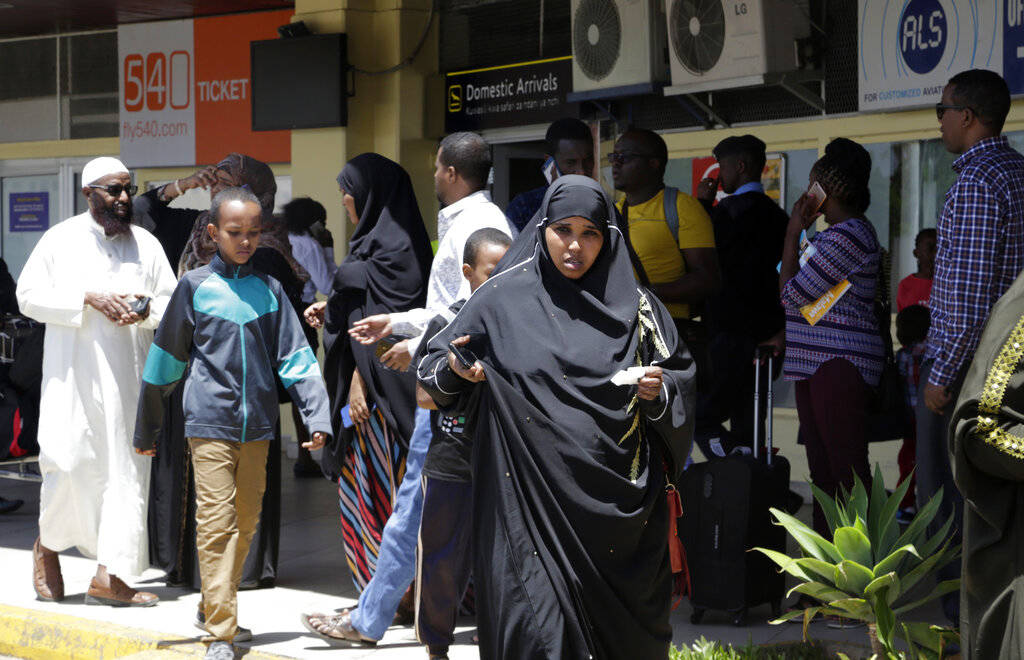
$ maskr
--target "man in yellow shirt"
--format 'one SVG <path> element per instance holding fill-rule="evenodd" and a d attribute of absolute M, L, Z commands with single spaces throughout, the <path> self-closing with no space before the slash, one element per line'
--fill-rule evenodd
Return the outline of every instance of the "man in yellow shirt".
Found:
<path fill-rule="evenodd" d="M 674 189 L 665 189 L 664 176 L 668 158 L 666 143 L 658 134 L 648 130 L 630 129 L 616 141 L 614 152 L 608 154 L 615 188 L 626 194 L 617 206 L 628 223 L 630 241 L 642 264 L 655 294 L 659 297 L 673 317 L 681 336 L 691 350 L 698 367 L 698 390 L 709 375 L 706 359 L 707 338 L 705 328 L 693 318 L 699 315 L 700 305 L 720 288 L 721 282 L 712 223 L 700 202 L 690 195 Z M 675 218 L 666 206 L 666 194 L 675 197 Z M 675 237 L 671 225 L 678 226 Z"/>

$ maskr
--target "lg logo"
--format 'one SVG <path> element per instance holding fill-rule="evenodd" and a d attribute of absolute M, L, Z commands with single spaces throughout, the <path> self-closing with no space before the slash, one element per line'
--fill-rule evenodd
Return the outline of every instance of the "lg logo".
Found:
<path fill-rule="evenodd" d="M 917 74 L 925 74 L 933 70 L 938 64 L 944 52 L 948 35 L 946 15 L 938 0 L 911 0 L 905 8 L 900 21 L 899 41 L 901 54 L 908 67 Z"/>

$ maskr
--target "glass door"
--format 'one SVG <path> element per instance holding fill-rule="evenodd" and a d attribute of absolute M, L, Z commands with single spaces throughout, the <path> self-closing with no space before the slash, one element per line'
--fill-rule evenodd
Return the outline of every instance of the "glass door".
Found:
<path fill-rule="evenodd" d="M 0 235 L 0 251 L 11 273 L 17 280 L 29 255 L 43 233 L 58 221 L 61 201 L 58 173 L 25 176 L 8 176 L 0 178 L 0 193 L 2 197 L 2 231 Z"/>

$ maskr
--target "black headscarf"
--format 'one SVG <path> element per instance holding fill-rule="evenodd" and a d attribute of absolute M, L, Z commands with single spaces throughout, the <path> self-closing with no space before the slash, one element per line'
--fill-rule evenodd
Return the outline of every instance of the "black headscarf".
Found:
<path fill-rule="evenodd" d="M 445 386 L 433 375 L 445 367 L 448 341 L 470 334 L 469 348 L 484 364 L 487 380 L 476 388 L 461 380 L 459 406 L 467 413 L 474 445 L 474 518 L 481 656 L 513 658 L 666 657 L 671 633 L 668 620 L 671 585 L 666 543 L 668 522 L 664 491 L 666 462 L 673 473 L 688 453 L 693 421 L 692 362 L 665 309 L 650 292 L 638 287 L 612 201 L 593 179 L 564 175 L 551 186 L 535 219 L 525 228 L 497 268 L 446 328 L 431 339 L 418 369 L 421 383 L 433 394 Z M 597 223 L 606 239 L 594 263 L 582 277 L 573 281 L 560 274 L 549 256 L 543 230 L 552 222 L 570 216 L 583 216 Z M 663 367 L 665 388 L 660 402 L 635 401 L 636 387 L 611 385 L 611 375 L 639 363 Z"/>
<path fill-rule="evenodd" d="M 370 315 L 402 311 L 424 306 L 432 254 L 430 243 L 408 174 L 396 163 L 377 154 L 367 152 L 350 160 L 337 177 L 341 189 L 354 197 L 359 220 L 350 240 L 348 253 L 338 268 L 327 308 L 325 334 L 325 372 L 329 390 L 336 441 L 324 454 L 323 467 L 328 476 L 337 476 L 342 455 L 350 437 L 341 429 L 339 412 L 347 403 L 353 370 L 357 367 L 368 389 L 368 405 L 376 405 L 403 444 L 407 445 L 414 423 L 415 395 L 413 374 L 396 372 L 383 367 L 375 354 L 376 346 L 363 346 L 344 334 L 354 322 Z"/>

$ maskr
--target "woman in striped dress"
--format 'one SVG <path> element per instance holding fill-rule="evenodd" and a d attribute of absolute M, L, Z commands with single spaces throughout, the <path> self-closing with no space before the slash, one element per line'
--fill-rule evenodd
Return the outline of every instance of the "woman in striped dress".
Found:
<path fill-rule="evenodd" d="M 811 194 L 804 194 L 795 204 L 787 230 L 780 275 L 781 297 L 786 313 L 785 378 L 795 382 L 797 409 L 813 484 L 833 496 L 841 486 L 851 489 L 855 473 L 865 484 L 870 484 L 866 424 L 870 388 L 878 385 L 884 362 L 884 350 L 874 306 L 880 261 L 880 249 L 874 229 L 864 216 L 870 202 L 868 183 L 871 167 L 870 155 L 862 146 L 842 137 L 831 142 L 810 172 L 810 184 L 818 183 L 827 195 L 821 205 Z M 828 228 L 816 234 L 807 251 L 808 258 L 801 260 L 799 252 L 800 234 L 822 213 Z M 828 531 L 827 522 L 815 501 L 814 529 L 825 535 Z"/>
<path fill-rule="evenodd" d="M 325 376 L 331 398 L 334 438 L 325 450 L 322 463 L 325 474 L 339 481 L 342 529 L 347 561 L 358 592 L 374 577 L 382 532 L 404 474 L 407 445 L 414 426 L 415 398 L 415 374 L 394 369 L 408 353 L 403 344 L 385 345 L 391 338 L 367 347 L 350 338 L 346 331 L 355 321 L 376 314 L 396 312 L 424 306 L 432 251 L 408 174 L 397 164 L 377 154 L 363 154 L 349 161 L 337 178 L 349 220 L 356 225 L 350 237 L 348 254 L 337 269 L 329 301 L 311 306 L 305 315 L 312 320 L 325 319 Z"/>

